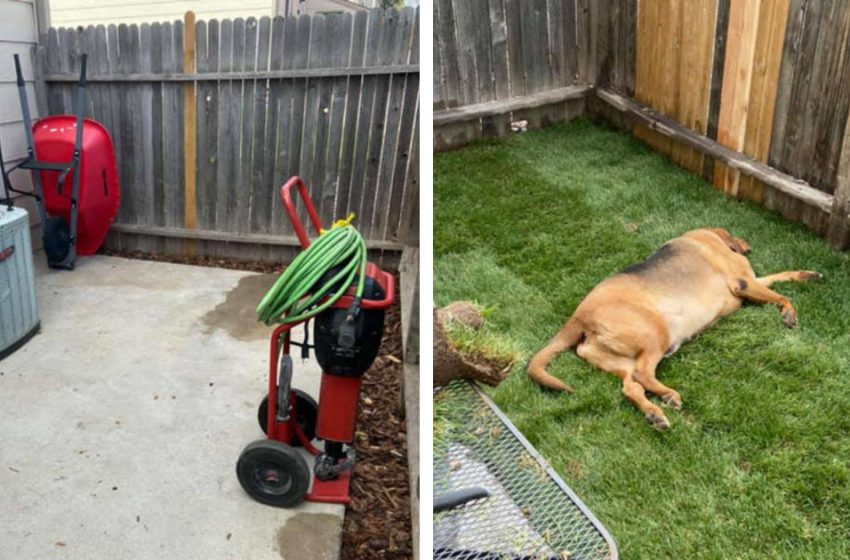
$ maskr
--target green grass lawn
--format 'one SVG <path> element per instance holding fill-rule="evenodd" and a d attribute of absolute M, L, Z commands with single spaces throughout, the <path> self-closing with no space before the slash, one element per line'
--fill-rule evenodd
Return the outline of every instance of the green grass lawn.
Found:
<path fill-rule="evenodd" d="M 605 524 L 618 542 L 622 559 L 850 558 L 850 257 L 832 250 L 816 235 L 767 211 L 720 194 L 701 179 L 678 168 L 629 135 L 580 121 L 434 156 L 434 297 L 437 305 L 468 298 L 490 309 L 488 328 L 519 349 L 523 357 L 507 380 L 491 393 L 497 403 Z M 594 369 L 569 352 L 556 359 L 548 370 L 577 389 L 573 396 L 543 391 L 524 375 L 526 360 L 549 340 L 595 283 L 647 256 L 669 239 L 705 225 L 724 227 L 753 244 L 750 260 L 758 274 L 794 269 L 813 269 L 824 273 L 824 280 L 807 284 L 775 284 L 774 289 L 790 297 L 799 314 L 800 328 L 787 330 L 774 307 L 748 305 L 684 346 L 659 366 L 658 379 L 682 393 L 684 410 L 667 412 L 673 427 L 667 434 L 651 430 L 640 412 L 622 396 L 618 378 Z"/>

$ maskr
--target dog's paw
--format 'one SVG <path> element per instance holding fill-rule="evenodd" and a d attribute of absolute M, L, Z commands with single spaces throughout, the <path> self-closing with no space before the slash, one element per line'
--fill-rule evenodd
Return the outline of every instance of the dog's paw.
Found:
<path fill-rule="evenodd" d="M 672 391 L 662 397 L 662 402 L 664 405 L 674 409 L 678 411 L 682 409 L 682 403 L 680 395 L 676 391 Z"/>
<path fill-rule="evenodd" d="M 792 306 L 788 306 L 780 308 L 780 312 L 784 323 L 788 328 L 795 328 L 798 324 L 798 317 L 796 312 Z"/>
<path fill-rule="evenodd" d="M 670 422 L 663 413 L 650 412 L 645 416 L 651 427 L 659 431 L 667 431 L 670 427 Z"/>
<path fill-rule="evenodd" d="M 800 280 L 802 281 L 819 280 L 823 278 L 822 274 L 816 271 L 800 271 Z"/>

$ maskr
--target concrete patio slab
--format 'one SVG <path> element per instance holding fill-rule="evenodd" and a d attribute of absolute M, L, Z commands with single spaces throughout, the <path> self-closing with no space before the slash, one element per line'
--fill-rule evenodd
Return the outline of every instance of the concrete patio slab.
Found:
<path fill-rule="evenodd" d="M 306 504 L 292 510 L 270 508 L 252 501 L 242 490 L 235 476 L 235 463 L 244 445 L 262 437 L 255 415 L 267 383 L 269 329 L 256 323 L 252 311 L 272 280 L 270 276 L 227 270 L 99 256 L 80 260 L 74 272 L 47 271 L 42 255 L 36 255 L 38 302 L 43 331 L 0 364 L 0 558 L 53 559 L 131 558 L 138 559 L 337 559 L 344 511 L 341 506 Z M 313 362 L 304 365 L 296 355 L 295 386 L 317 394 L 318 366 Z"/>

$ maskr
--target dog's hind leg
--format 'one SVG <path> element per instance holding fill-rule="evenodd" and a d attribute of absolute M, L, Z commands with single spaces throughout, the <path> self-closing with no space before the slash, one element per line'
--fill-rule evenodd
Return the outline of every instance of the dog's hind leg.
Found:
<path fill-rule="evenodd" d="M 633 378 L 633 374 L 624 374 L 622 377 L 622 388 L 624 395 L 634 403 L 643 413 L 645 417 L 652 427 L 659 430 L 665 430 L 670 427 L 670 423 L 663 411 L 646 397 L 644 386 Z"/>
<path fill-rule="evenodd" d="M 677 410 L 681 410 L 682 404 L 681 397 L 678 392 L 657 380 L 656 375 L 656 369 L 658 364 L 664 355 L 663 351 L 656 349 L 649 349 L 643 351 L 637 360 L 633 378 L 639 383 L 648 391 L 660 397 L 665 404 Z"/>
<path fill-rule="evenodd" d="M 794 327 L 797 323 L 797 313 L 790 301 L 785 297 L 778 293 L 773 291 L 761 283 L 742 278 L 730 279 L 730 289 L 735 296 L 757 303 L 764 304 L 772 304 L 778 307 L 784 322 L 787 327 Z"/>
<path fill-rule="evenodd" d="M 635 379 L 636 362 L 634 358 L 619 355 L 613 352 L 603 344 L 592 338 L 580 345 L 575 349 L 580 357 L 601 370 L 616 374 L 622 381 L 622 393 L 637 406 L 645 416 L 648 422 L 656 429 L 663 430 L 669 428 L 670 424 L 661 408 L 654 404 L 647 398 L 644 386 Z"/>
<path fill-rule="evenodd" d="M 758 283 L 766 287 L 770 287 L 774 282 L 806 282 L 812 279 L 817 279 L 823 277 L 820 273 L 813 271 L 797 270 L 799 271 L 786 271 L 762 277 L 756 279 Z"/>

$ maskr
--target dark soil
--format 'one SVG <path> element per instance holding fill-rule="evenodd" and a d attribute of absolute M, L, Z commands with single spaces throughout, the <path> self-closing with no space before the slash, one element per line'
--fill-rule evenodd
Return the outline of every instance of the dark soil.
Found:
<path fill-rule="evenodd" d="M 407 458 L 406 423 L 399 413 L 399 404 L 401 400 L 402 352 L 400 308 L 397 304 L 387 311 L 384 334 L 380 354 L 363 378 L 355 441 L 356 459 L 355 470 L 350 491 L 351 501 L 345 513 L 341 549 L 341 560 L 406 560 L 412 558 L 412 547 L 408 463 Z M 278 273 L 283 266 L 260 262 L 247 262 L 198 256 L 192 257 L 172 256 L 133 251 L 122 251 L 105 249 L 100 252 L 111 256 L 270 273 Z"/>
<path fill-rule="evenodd" d="M 281 264 L 276 264 L 258 261 L 242 261 L 202 256 L 185 256 L 165 255 L 140 251 L 124 251 L 105 248 L 101 248 L 99 254 L 133 259 L 175 263 L 209 267 L 213 267 L 257 272 L 262 273 L 277 273 L 283 268 Z"/>

